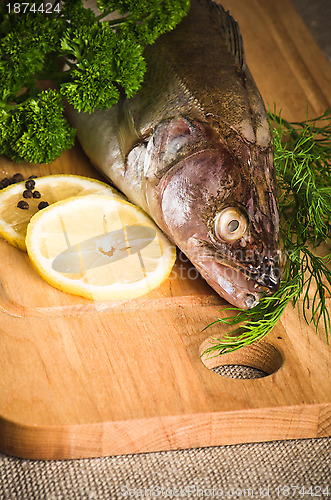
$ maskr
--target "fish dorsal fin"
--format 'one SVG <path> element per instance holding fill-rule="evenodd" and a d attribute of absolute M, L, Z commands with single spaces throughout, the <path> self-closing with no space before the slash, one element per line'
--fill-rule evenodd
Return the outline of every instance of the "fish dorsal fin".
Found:
<path fill-rule="evenodd" d="M 242 36 L 237 22 L 232 16 L 229 11 L 227 11 L 218 3 L 212 0 L 205 0 L 208 5 L 214 22 L 219 26 L 228 46 L 230 52 L 234 58 L 238 69 L 242 70 L 245 66 L 245 56 Z"/>

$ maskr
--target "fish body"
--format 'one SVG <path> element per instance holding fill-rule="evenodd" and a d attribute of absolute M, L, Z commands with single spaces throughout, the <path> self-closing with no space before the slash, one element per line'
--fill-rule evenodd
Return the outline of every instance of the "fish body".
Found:
<path fill-rule="evenodd" d="M 263 100 L 245 62 L 242 40 L 237 23 L 222 7 L 210 0 L 192 0 L 189 13 L 173 31 L 161 36 L 155 44 L 146 48 L 147 70 L 142 88 L 132 99 L 123 99 L 109 110 L 96 110 L 93 114 L 70 112 L 70 118 L 77 131 L 81 145 L 95 166 L 134 203 L 147 212 L 170 239 L 180 248 L 211 286 L 230 303 L 244 309 L 253 307 L 259 300 L 263 292 L 271 293 L 277 289 L 280 281 L 279 263 L 279 224 L 272 147 L 272 138 Z"/>

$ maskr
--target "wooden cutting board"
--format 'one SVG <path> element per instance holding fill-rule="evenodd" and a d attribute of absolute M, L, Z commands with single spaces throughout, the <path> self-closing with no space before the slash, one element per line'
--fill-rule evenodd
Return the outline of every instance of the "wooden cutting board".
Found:
<path fill-rule="evenodd" d="M 0 240 L 0 450 L 6 453 L 29 458 L 54 459 L 87 457 L 224 444 L 325 436 L 331 436 L 330 347 L 326 345 L 324 333 L 316 334 L 290 306 L 274 330 L 265 341 L 231 355 L 203 361 L 200 356 L 211 336 L 221 336 L 226 330 L 218 325 L 203 331 L 204 327 L 213 321 L 225 303 L 200 279 L 195 279 L 194 269 L 180 255 L 170 278 L 158 289 L 138 300 L 120 304 L 92 302 L 60 292 L 47 284 L 34 271 L 26 254 Z M 283 116 L 290 120 L 305 120 L 307 100 L 311 117 L 323 113 L 331 101 L 331 70 L 303 23 L 288 0 L 224 0 L 223 4 L 239 20 L 245 43 L 248 63 L 266 102 L 283 109 Z M 40 175 L 65 172 L 97 176 L 78 146 L 49 166 L 18 166 L 2 158 L 0 169 L 2 176 L 18 172 Z M 262 369 L 270 375 L 259 379 L 235 379 L 219 375 L 209 368 L 224 364 L 241 364 Z"/>

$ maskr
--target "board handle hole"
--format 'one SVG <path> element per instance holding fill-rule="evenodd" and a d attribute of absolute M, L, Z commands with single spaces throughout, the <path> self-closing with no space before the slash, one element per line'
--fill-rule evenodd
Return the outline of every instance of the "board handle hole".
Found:
<path fill-rule="evenodd" d="M 283 357 L 276 347 L 272 344 L 264 340 L 242 348 L 232 353 L 214 355 L 212 354 L 205 354 L 206 349 L 215 344 L 214 337 L 210 337 L 203 342 L 200 346 L 199 354 L 204 365 L 211 370 L 219 375 L 237 379 L 253 379 L 265 377 L 274 373 L 283 365 Z"/>
<path fill-rule="evenodd" d="M 220 365 L 210 369 L 215 373 L 219 375 L 231 378 L 238 379 L 253 379 L 262 378 L 268 376 L 268 373 L 253 367 L 243 365 L 233 364 L 229 364 L 225 365 Z"/>

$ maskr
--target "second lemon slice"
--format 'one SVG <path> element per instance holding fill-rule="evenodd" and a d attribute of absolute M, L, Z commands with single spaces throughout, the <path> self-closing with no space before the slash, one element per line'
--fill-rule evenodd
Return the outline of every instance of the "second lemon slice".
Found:
<path fill-rule="evenodd" d="M 130 203 L 103 195 L 89 195 L 82 197 L 75 197 L 55 203 L 33 216 L 27 230 L 26 245 L 30 259 L 42 277 L 49 283 L 60 290 L 96 300 L 106 300 L 135 298 L 148 292 L 159 285 L 169 276 L 175 260 L 176 252 L 175 247 L 144 212 Z"/>
<path fill-rule="evenodd" d="M 18 247 L 22 250 L 26 250 L 25 242 L 26 228 L 32 216 L 37 212 L 40 201 L 46 201 L 49 205 L 64 199 L 75 196 L 83 196 L 91 194 L 105 194 L 118 199 L 124 199 L 124 197 L 114 189 L 108 185 L 95 179 L 74 175 L 50 175 L 34 179 L 35 185 L 34 189 L 40 193 L 40 197 L 36 198 L 32 197 L 25 200 L 29 208 L 24 210 L 17 206 L 19 202 L 24 200 L 23 193 L 25 189 L 25 181 L 10 186 L 0 191 L 0 235 L 11 244 Z"/>

